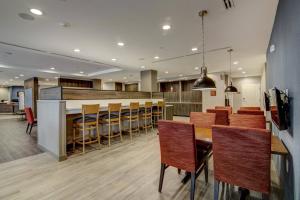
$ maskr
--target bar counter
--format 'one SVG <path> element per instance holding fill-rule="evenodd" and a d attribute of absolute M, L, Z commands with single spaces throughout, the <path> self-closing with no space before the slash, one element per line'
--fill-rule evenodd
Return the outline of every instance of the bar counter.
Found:
<path fill-rule="evenodd" d="M 122 107 L 125 109 L 129 108 L 130 102 L 139 102 L 142 108 L 146 101 L 152 101 L 154 105 L 159 101 L 161 101 L 164 99 L 107 99 L 103 100 L 37 100 L 37 109 L 38 131 L 38 143 L 39 147 L 45 151 L 50 152 L 54 157 L 60 161 L 67 159 L 66 149 L 66 145 L 70 142 L 70 137 L 69 139 L 72 122 L 72 118 L 76 116 L 80 116 L 81 112 L 81 108 L 83 104 L 100 104 L 100 111 L 106 111 L 109 103 L 122 103 Z M 173 118 L 173 106 L 166 105 L 165 110 L 167 120 Z"/>

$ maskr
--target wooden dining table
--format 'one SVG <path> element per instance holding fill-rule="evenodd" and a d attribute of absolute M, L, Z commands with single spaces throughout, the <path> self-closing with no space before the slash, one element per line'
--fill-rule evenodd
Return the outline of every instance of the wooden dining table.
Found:
<path fill-rule="evenodd" d="M 283 155 L 283 156 L 288 154 L 288 151 L 281 140 L 277 136 L 273 135 L 272 134 L 271 143 L 271 153 L 277 155 Z M 210 143 L 212 143 L 212 129 L 208 128 L 195 128 L 195 137 L 196 141 Z"/>

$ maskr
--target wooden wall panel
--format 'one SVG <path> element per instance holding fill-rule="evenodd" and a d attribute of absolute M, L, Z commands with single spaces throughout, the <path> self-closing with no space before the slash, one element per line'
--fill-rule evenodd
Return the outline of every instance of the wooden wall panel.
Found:
<path fill-rule="evenodd" d="M 125 84 L 125 91 L 130 92 L 137 92 L 138 90 L 138 83 L 134 83 L 132 84 Z"/>
<path fill-rule="evenodd" d="M 64 87 L 68 87 L 85 88 L 93 88 L 93 81 L 89 80 L 83 80 L 73 79 L 63 78 L 59 78 L 58 81 L 58 86 Z"/>
<path fill-rule="evenodd" d="M 62 98 L 62 88 L 60 87 L 53 87 L 49 88 L 45 88 L 40 90 L 40 94 L 39 99 L 42 100 L 61 100 Z"/>

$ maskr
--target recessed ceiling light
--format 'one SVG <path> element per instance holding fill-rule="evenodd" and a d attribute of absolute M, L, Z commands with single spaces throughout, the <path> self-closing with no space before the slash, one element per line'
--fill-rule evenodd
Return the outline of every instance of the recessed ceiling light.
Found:
<path fill-rule="evenodd" d="M 199 67 L 196 67 L 193 69 L 198 70 L 199 70 Z"/>
<path fill-rule="evenodd" d="M 194 51 L 198 51 L 198 48 L 195 47 L 190 50 Z"/>
<path fill-rule="evenodd" d="M 180 74 L 178 75 L 181 77 L 184 75 Z"/>
<path fill-rule="evenodd" d="M 124 43 L 122 42 L 118 42 L 118 46 L 124 46 Z"/>
<path fill-rule="evenodd" d="M 17 77 L 16 75 L 15 79 L 19 79 L 18 75 Z"/>
<path fill-rule="evenodd" d="M 10 79 L 10 81 L 13 81 L 13 79 Z"/>
<path fill-rule="evenodd" d="M 246 72 L 244 71 L 241 73 L 246 74 Z"/>
<path fill-rule="evenodd" d="M 141 66 L 142 69 L 146 68 L 144 67 L 146 66 Z"/>
<path fill-rule="evenodd" d="M 234 61 L 233 64 L 235 65 L 239 64 L 239 61 Z"/>
<path fill-rule="evenodd" d="M 55 67 L 52 67 L 49 69 L 54 70 L 55 70 Z"/>
<path fill-rule="evenodd" d="M 171 26 L 167 24 L 165 25 L 163 25 L 162 28 L 163 30 L 167 30 L 171 29 Z"/>
<path fill-rule="evenodd" d="M 22 77 L 25 75 L 21 74 L 18 76 Z"/>
<path fill-rule="evenodd" d="M 159 59 L 159 56 L 155 56 L 154 59 Z"/>
<path fill-rule="evenodd" d="M 80 51 L 81 50 L 77 48 L 72 51 L 79 53 Z"/>
<path fill-rule="evenodd" d="M 115 58 L 110 59 L 115 62 L 117 59 Z"/>
<path fill-rule="evenodd" d="M 167 74 L 170 72 L 166 71 L 164 72 Z"/>
<path fill-rule="evenodd" d="M 41 10 L 32 8 L 31 10 L 30 8 L 30 12 L 36 15 L 40 15 L 38 16 L 43 15 L 43 12 Z"/>
<path fill-rule="evenodd" d="M 238 70 L 240 71 L 244 68 L 241 67 L 239 67 Z"/>
<path fill-rule="evenodd" d="M 85 72 L 81 71 L 80 70 L 80 74 L 83 74 Z"/>
<path fill-rule="evenodd" d="M 123 77 L 123 79 L 127 79 L 127 77 Z"/>
<path fill-rule="evenodd" d="M 109 79 L 109 81 L 112 81 L 112 79 Z"/>

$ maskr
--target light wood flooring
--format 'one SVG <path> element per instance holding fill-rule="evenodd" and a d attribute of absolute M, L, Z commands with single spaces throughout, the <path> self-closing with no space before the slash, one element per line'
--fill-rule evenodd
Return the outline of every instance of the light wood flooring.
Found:
<path fill-rule="evenodd" d="M 127 138 L 122 144 L 116 143 L 109 148 L 103 146 L 100 150 L 96 150 L 83 155 L 75 155 L 62 162 L 58 162 L 51 157 L 48 153 L 44 153 L 5 163 L 0 164 L 0 199 L 11 200 L 21 199 L 26 200 L 88 200 L 92 199 L 99 200 L 172 200 L 189 199 L 189 194 L 190 182 L 185 185 L 181 184 L 181 180 L 185 174 L 178 175 L 176 168 L 167 168 L 162 193 L 157 192 L 160 167 L 160 157 L 158 136 L 154 133 L 148 135 L 143 134 L 135 137 L 132 142 Z M 209 181 L 208 185 L 205 184 L 204 177 L 202 173 L 197 180 L 196 191 L 196 199 L 207 200 L 213 199 L 213 183 L 212 158 L 210 161 Z M 278 199 L 277 194 L 276 176 L 272 175 L 272 200 Z M 258 199 L 256 193 L 252 193 L 251 199 Z M 233 192 L 233 199 L 237 199 L 237 193 Z"/>
<path fill-rule="evenodd" d="M 6 162 L 26 157 L 38 154 L 43 152 L 37 147 L 36 140 L 36 126 L 32 130 L 32 137 L 25 133 L 26 129 L 26 125 L 27 125 L 25 121 L 21 120 L 19 116 L 11 115 L 0 115 L 0 163 Z"/>

